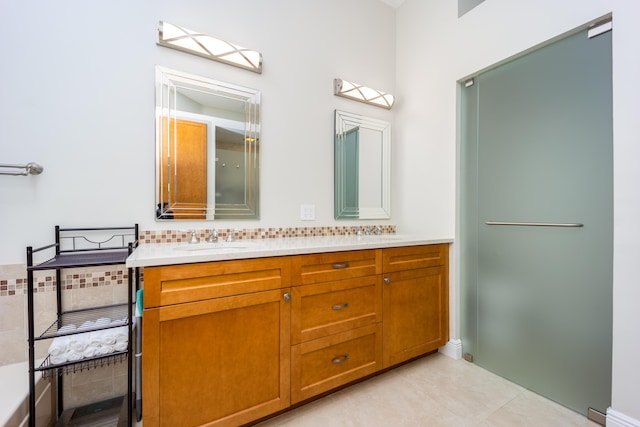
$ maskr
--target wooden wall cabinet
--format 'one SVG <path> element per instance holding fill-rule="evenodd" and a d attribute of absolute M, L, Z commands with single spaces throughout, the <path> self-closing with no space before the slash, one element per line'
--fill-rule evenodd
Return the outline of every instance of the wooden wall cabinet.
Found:
<path fill-rule="evenodd" d="M 440 347 L 448 341 L 448 244 L 339 252 L 145 268 L 145 303 L 143 337 L 143 390 L 145 427 L 166 426 L 236 426 L 251 422 L 328 391 Z"/>

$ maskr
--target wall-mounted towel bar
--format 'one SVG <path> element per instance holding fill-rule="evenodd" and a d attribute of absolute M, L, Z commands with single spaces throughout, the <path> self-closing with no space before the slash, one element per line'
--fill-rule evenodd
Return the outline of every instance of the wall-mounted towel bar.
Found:
<path fill-rule="evenodd" d="M 36 162 L 31 162 L 25 165 L 0 164 L 0 175 L 25 176 L 30 175 L 38 175 L 43 172 L 44 168 Z M 1 169 L 23 169 L 20 171 L 5 171 Z"/>

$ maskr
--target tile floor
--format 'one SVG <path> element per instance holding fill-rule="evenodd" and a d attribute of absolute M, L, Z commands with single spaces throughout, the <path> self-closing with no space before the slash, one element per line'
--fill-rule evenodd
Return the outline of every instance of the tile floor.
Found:
<path fill-rule="evenodd" d="M 464 360 L 455 360 L 440 354 L 436 353 L 335 393 L 259 424 L 258 427 L 380 427 L 393 426 L 422 427 L 506 427 L 529 426 L 551 427 L 580 426 L 598 427 L 599 425 L 576 413 L 508 381 Z"/>

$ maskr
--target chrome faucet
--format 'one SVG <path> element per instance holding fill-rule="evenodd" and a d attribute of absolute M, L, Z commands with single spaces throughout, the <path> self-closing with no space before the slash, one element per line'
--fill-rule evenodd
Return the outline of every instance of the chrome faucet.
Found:
<path fill-rule="evenodd" d="M 189 242 L 189 244 L 195 244 L 200 242 L 200 238 L 197 235 L 195 230 L 190 230 L 191 236 Z"/>
<path fill-rule="evenodd" d="M 226 242 L 233 242 L 234 240 L 234 235 L 235 231 L 233 229 L 229 229 L 226 238 Z"/>
<path fill-rule="evenodd" d="M 208 238 L 207 237 L 207 242 L 211 243 L 215 243 L 218 242 L 218 234 L 217 230 L 213 229 L 211 229 L 211 232 Z"/>

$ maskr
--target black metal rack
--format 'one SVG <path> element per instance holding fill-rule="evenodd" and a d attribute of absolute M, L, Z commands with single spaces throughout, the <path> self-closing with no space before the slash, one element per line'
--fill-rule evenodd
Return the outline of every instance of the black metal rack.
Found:
<path fill-rule="evenodd" d="M 35 378 L 36 372 L 41 372 L 45 378 L 57 377 L 57 417 L 61 421 L 64 409 L 63 394 L 63 375 L 127 361 L 128 379 L 126 402 L 126 426 L 132 425 L 133 401 L 133 332 L 133 296 L 139 281 L 139 269 L 128 268 L 128 301 L 124 304 L 108 305 L 78 310 L 64 310 L 62 302 L 61 270 L 70 268 L 91 267 L 124 264 L 126 259 L 138 244 L 138 225 L 122 227 L 68 228 L 55 227 L 55 243 L 34 249 L 30 246 L 26 248 L 27 260 L 27 282 L 29 366 L 29 427 L 35 427 Z M 51 355 L 47 356 L 40 366 L 35 367 L 35 341 L 115 328 L 127 325 L 128 333 L 128 344 L 126 350 L 62 363 L 52 363 Z M 56 270 L 56 293 L 57 315 L 55 321 L 39 336 L 35 336 L 34 307 L 34 270 Z M 90 320 L 96 320 L 102 318 L 120 319 L 121 322 L 107 325 L 101 324 L 88 328 L 71 330 L 65 326 L 81 324 Z M 42 255 L 46 253 L 55 251 L 52 258 L 39 263 L 34 263 L 34 254 Z"/>

